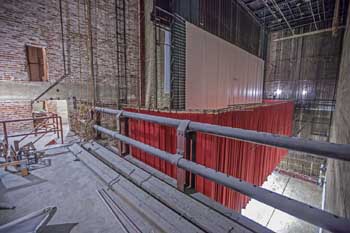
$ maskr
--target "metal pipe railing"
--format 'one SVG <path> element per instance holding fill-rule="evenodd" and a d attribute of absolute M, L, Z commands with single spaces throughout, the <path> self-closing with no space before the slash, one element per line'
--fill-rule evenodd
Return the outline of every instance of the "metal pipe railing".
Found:
<path fill-rule="evenodd" d="M 51 114 L 51 116 L 26 118 L 18 119 L 16 119 L 0 120 L 0 124 L 2 124 L 5 146 L 5 157 L 7 156 L 7 152 L 9 149 L 9 138 L 14 137 L 20 137 L 25 136 L 19 140 L 18 143 L 19 143 L 24 140 L 24 139 L 30 135 L 35 135 L 36 137 L 39 133 L 44 135 L 48 133 L 57 133 L 58 138 L 61 138 L 61 143 L 63 144 L 64 143 L 63 132 L 62 117 L 57 115 L 58 114 Z M 41 120 L 44 122 L 39 123 L 37 127 L 36 125 L 33 130 L 27 133 L 22 133 L 9 135 L 8 130 L 6 124 L 9 123 L 14 123 L 26 121 L 32 121 L 34 122 L 39 120 Z M 44 131 L 36 131 L 39 129 L 48 122 L 49 122 L 51 118 L 54 122 L 52 123 L 53 127 L 48 129 L 46 127 Z"/>
<path fill-rule="evenodd" d="M 339 144 L 301 139 L 302 138 L 284 136 L 270 133 L 259 132 L 250 130 L 221 126 L 196 122 L 190 122 L 188 126 L 189 130 L 197 131 L 210 134 L 237 139 L 260 144 L 289 149 L 291 150 L 309 153 L 335 159 L 350 161 L 350 144 Z M 174 127 L 178 127 L 183 120 L 175 119 L 166 117 L 162 117 L 126 111 L 96 107 L 95 111 L 109 114 L 118 115 L 138 120 L 142 120 L 163 125 Z"/>
<path fill-rule="evenodd" d="M 94 129 L 99 132 L 103 133 L 155 156 L 172 164 L 180 168 L 198 175 L 230 188 L 282 211 L 303 220 L 333 232 L 348 232 L 350 228 L 350 222 L 348 219 L 336 216 L 301 202 L 291 199 L 279 194 L 254 185 L 223 173 L 188 160 L 184 159 L 182 155 L 169 153 L 156 148 L 120 134 L 116 132 L 94 124 Z"/>

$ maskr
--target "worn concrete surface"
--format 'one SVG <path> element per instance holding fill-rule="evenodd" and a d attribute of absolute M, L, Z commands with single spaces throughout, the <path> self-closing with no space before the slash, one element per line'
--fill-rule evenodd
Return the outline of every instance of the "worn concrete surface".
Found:
<path fill-rule="evenodd" d="M 274 231 L 279 232 L 291 233 L 292 232 L 298 232 L 313 233 L 318 231 L 318 227 L 312 225 L 287 214 L 281 211 L 275 209 L 260 202 L 252 199 L 247 206 L 242 212 L 243 215 Z M 321 208 L 322 188 L 314 184 L 277 173 L 274 173 L 269 176 L 267 181 L 263 185 L 262 187 L 284 195 L 294 199 L 311 205 L 317 207 Z"/>
<path fill-rule="evenodd" d="M 57 212 L 53 218 L 49 223 L 50 227 L 48 232 L 69 232 L 69 228 L 73 228 L 71 232 L 105 232 L 109 233 L 114 232 L 122 232 L 121 228 L 97 194 L 96 190 L 106 186 L 92 172 L 79 161 L 74 161 L 75 157 L 70 153 L 66 153 L 58 156 L 51 157 L 52 162 L 52 166 L 32 171 L 30 176 L 24 178 L 16 175 L 6 175 L 1 169 L 0 177 L 5 185 L 0 188 L 0 202 L 9 202 L 17 207 L 12 210 L 0 210 L 0 225 L 39 209 L 49 206 L 58 206 Z M 11 189 L 7 191 L 6 187 Z M 35 185 L 27 185 L 31 183 Z"/>
<path fill-rule="evenodd" d="M 350 13 L 347 19 L 347 24 L 343 40 L 343 49 L 339 73 L 338 86 L 336 98 L 337 99 L 333 125 L 333 132 L 331 132 L 331 141 L 337 143 L 346 144 L 350 144 L 350 68 Z M 327 181 L 326 196 L 326 208 L 335 214 L 349 218 L 350 218 L 350 184 L 349 186 L 350 178 L 350 162 L 339 161 L 330 159 L 329 158 L 326 176 Z"/>

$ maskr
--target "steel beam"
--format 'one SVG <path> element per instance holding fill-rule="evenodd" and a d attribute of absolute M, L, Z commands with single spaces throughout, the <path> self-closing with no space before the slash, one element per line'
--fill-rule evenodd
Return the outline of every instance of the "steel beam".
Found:
<path fill-rule="evenodd" d="M 350 228 L 350 222 L 348 219 L 333 215 L 327 212 L 301 202 L 292 199 L 241 180 L 223 173 L 185 159 L 181 155 L 169 153 L 153 147 L 130 138 L 122 135 L 116 132 L 94 124 L 94 129 L 100 132 L 108 135 L 155 156 L 177 166 L 177 167 L 201 176 L 217 183 L 223 185 L 257 200 L 298 218 L 333 232 L 347 232 Z"/>
<path fill-rule="evenodd" d="M 335 159 L 350 161 L 350 144 L 339 144 L 324 142 L 308 140 L 300 138 L 277 135 L 278 134 L 267 133 L 250 130 L 235 128 L 196 122 L 191 121 L 188 126 L 189 130 L 212 134 L 219 136 L 231 138 L 260 144 L 289 149 L 291 150 L 309 153 Z M 178 127 L 182 121 L 178 119 L 148 115 L 132 112 L 123 111 L 122 115 L 133 119 L 142 120 L 163 125 L 174 127 Z M 116 110 L 96 107 L 95 111 L 111 114 L 118 114 L 121 110 Z"/>

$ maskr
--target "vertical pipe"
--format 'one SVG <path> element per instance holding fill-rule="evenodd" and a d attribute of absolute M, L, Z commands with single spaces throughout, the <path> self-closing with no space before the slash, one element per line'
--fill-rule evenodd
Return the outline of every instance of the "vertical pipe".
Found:
<path fill-rule="evenodd" d="M 55 114 L 54 119 L 55 123 L 54 121 L 54 129 L 57 130 L 57 137 L 60 138 L 59 129 L 59 125 L 58 114 Z M 62 134 L 61 136 L 63 136 Z"/>
<path fill-rule="evenodd" d="M 153 0 L 153 5 L 154 23 L 154 27 L 155 47 L 154 51 L 155 57 L 155 87 L 154 96 L 155 94 L 154 102 L 155 100 L 153 107 L 157 109 L 158 107 L 158 71 L 158 64 L 157 53 L 158 55 L 157 48 L 158 44 L 157 29 L 157 19 L 156 6 L 156 2 L 157 1 Z"/>
<path fill-rule="evenodd" d="M 59 4 L 60 18 L 61 29 L 62 43 L 61 41 L 62 45 L 62 54 L 64 70 L 64 75 L 66 75 L 67 74 L 66 69 L 66 64 L 65 51 L 65 47 L 64 34 L 63 19 L 62 4 L 62 0 L 59 0 Z"/>
<path fill-rule="evenodd" d="M 3 126 L 4 138 L 5 143 L 4 148 L 5 148 L 5 152 L 4 156 L 7 162 L 7 152 L 9 148 L 8 143 L 8 134 L 6 126 L 6 122 L 3 122 Z"/>
<path fill-rule="evenodd" d="M 99 112 L 92 112 L 93 115 L 95 113 L 96 115 L 95 124 L 101 126 L 101 113 Z M 96 139 L 101 139 L 101 134 L 98 130 L 96 133 Z"/>
<path fill-rule="evenodd" d="M 126 0 L 124 0 L 122 1 L 123 5 L 123 33 L 124 53 L 124 66 L 125 84 L 125 102 L 127 105 L 128 101 L 128 84 L 127 67 L 127 42 L 126 35 L 127 37 L 126 26 Z"/>
<path fill-rule="evenodd" d="M 60 128 L 61 136 L 61 143 L 64 144 L 63 130 L 62 123 L 62 119 L 59 115 Z"/>
<path fill-rule="evenodd" d="M 326 177 L 324 177 L 323 185 L 322 194 L 322 198 L 321 209 L 324 210 L 325 208 L 326 192 Z M 319 233 L 323 233 L 323 228 L 320 227 L 319 229 Z"/>
<path fill-rule="evenodd" d="M 92 20 L 91 7 L 91 0 L 88 0 L 88 28 L 90 44 L 90 64 L 91 76 L 93 80 L 93 106 L 96 106 L 96 87 L 97 83 L 96 82 L 96 78 L 94 72 L 94 63 L 93 54 L 94 56 L 93 49 L 93 42 L 92 27 L 92 23 L 91 18 Z"/>
<path fill-rule="evenodd" d="M 145 89 L 146 91 L 145 82 L 145 15 L 145 11 L 144 0 L 140 0 L 139 3 L 140 15 L 139 13 L 140 37 L 140 41 L 139 39 L 140 47 L 140 83 L 139 90 L 140 94 L 139 98 L 140 104 L 141 106 L 145 106 Z"/>

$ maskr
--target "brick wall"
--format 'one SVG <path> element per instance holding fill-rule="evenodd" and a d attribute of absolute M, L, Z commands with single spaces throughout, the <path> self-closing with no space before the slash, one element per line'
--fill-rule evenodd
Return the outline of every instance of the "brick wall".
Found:
<path fill-rule="evenodd" d="M 31 118 L 32 116 L 32 111 L 30 101 L 1 101 L 0 104 L 0 120 L 16 119 L 25 118 Z M 27 122 L 7 123 L 6 126 L 8 133 L 12 133 L 17 132 L 26 131 L 32 128 L 33 126 L 32 122 L 29 121 Z M 4 134 L 3 133 L 3 127 L 4 126 L 0 125 L 0 135 Z"/>
<path fill-rule="evenodd" d="M 20 0 L 16 1 L 4 0 L 0 2 L 0 85 L 5 86 L 7 82 L 15 83 L 19 85 L 32 84 L 29 80 L 26 52 L 26 45 L 38 46 L 46 48 L 48 68 L 48 82 L 52 83 L 64 75 L 64 66 L 70 75 L 61 83 L 75 91 L 59 90 L 53 90 L 57 95 L 58 91 L 63 99 L 74 98 L 78 100 L 91 103 L 93 98 L 94 78 L 96 79 L 96 95 L 98 104 L 117 104 L 118 88 L 116 34 L 116 25 L 115 2 L 120 2 L 115 0 L 62 0 L 63 35 L 61 29 L 61 22 L 59 0 Z M 138 103 L 139 93 L 139 0 L 129 0 L 126 6 L 127 71 L 128 89 L 128 99 L 130 103 Z M 20 91 L 10 96 L 0 96 L 0 101 L 11 99 L 22 99 Z M 64 41 L 65 65 L 63 61 L 62 47 L 62 37 Z M 21 117 L 14 108 L 11 117 Z M 54 94 L 46 94 L 42 99 L 50 99 Z M 78 114 L 75 108 L 70 108 L 73 112 L 69 115 Z M 37 90 L 32 94 L 31 98 L 35 98 L 38 94 Z M 27 92 L 25 96 L 30 96 Z"/>
<path fill-rule="evenodd" d="M 329 141 L 330 129 L 335 102 L 336 83 L 338 78 L 338 70 L 341 50 L 342 32 L 339 32 L 337 36 L 333 36 L 331 31 L 310 36 L 297 38 L 289 40 L 275 41 L 275 39 L 286 36 L 286 32 L 281 31 L 270 34 L 268 44 L 268 51 L 266 63 L 266 71 L 264 83 L 264 98 L 287 99 L 294 100 L 296 106 L 293 125 L 293 135 L 297 137 L 313 140 L 322 141 Z M 279 167 L 282 169 L 301 174 L 315 177 L 319 176 L 321 164 L 325 164 L 326 160 L 321 157 L 316 157 L 311 154 L 289 151 L 289 155 L 283 160 Z M 302 27 L 298 33 L 303 33 Z M 281 91 L 277 95 L 277 90 Z"/>

